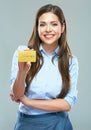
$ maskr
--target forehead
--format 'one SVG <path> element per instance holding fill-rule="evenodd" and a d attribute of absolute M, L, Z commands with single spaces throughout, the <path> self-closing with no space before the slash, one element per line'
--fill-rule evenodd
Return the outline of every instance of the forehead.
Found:
<path fill-rule="evenodd" d="M 59 20 L 58 16 L 52 13 L 52 12 L 48 12 L 43 14 L 39 17 L 39 21 L 59 21 Z"/>

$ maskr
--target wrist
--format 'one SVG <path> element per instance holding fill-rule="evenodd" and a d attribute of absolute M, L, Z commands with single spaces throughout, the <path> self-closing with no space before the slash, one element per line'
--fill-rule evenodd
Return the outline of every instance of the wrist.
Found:
<path fill-rule="evenodd" d="M 25 71 L 23 71 L 19 70 L 18 73 L 18 77 L 23 78 L 25 79 L 27 74 Z"/>

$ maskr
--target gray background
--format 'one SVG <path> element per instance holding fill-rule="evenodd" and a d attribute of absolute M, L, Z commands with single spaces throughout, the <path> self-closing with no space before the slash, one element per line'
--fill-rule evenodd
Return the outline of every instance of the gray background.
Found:
<path fill-rule="evenodd" d="M 76 104 L 73 108 L 70 113 L 70 115 L 74 128 L 74 130 L 90 130 L 91 128 L 90 117 L 91 119 L 91 104 L 90 100 L 91 96 L 91 84 L 90 75 L 91 69 L 89 69 L 90 67 L 91 59 L 90 61 L 91 49 L 90 51 L 91 43 L 90 34 L 91 29 L 90 26 L 91 22 L 90 11 L 90 7 L 91 3 L 90 0 L 35 0 L 0 0 L 0 130 L 13 130 L 16 118 L 16 113 L 19 105 L 11 101 L 9 96 L 10 90 L 10 76 L 11 62 L 13 54 L 16 48 L 21 44 L 26 44 L 27 46 L 27 43 L 31 34 L 34 22 L 35 15 L 37 11 L 37 9 L 41 7 L 43 5 L 48 3 L 52 3 L 60 6 L 63 10 L 67 21 L 68 27 L 68 40 L 74 54 L 78 57 L 79 65 L 79 76 L 78 83 L 77 87 L 79 92 L 78 95 L 78 100 Z"/>

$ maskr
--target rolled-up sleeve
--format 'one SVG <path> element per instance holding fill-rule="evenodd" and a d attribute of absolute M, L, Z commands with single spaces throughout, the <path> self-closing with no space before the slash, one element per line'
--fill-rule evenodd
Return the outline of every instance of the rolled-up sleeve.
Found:
<path fill-rule="evenodd" d="M 70 59 L 70 63 L 69 67 L 71 82 L 71 86 L 69 91 L 65 97 L 63 98 L 71 105 L 69 106 L 73 107 L 77 99 L 77 94 L 78 92 L 77 87 L 78 73 L 79 68 L 78 70 L 79 67 L 78 66 L 78 61 L 76 57 L 72 57 L 74 58 Z"/>

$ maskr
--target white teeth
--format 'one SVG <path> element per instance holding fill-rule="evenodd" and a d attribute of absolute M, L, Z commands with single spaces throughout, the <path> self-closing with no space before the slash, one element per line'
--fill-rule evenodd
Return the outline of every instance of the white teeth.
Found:
<path fill-rule="evenodd" d="M 45 35 L 45 37 L 50 38 L 54 37 L 52 36 L 54 35 Z"/>

